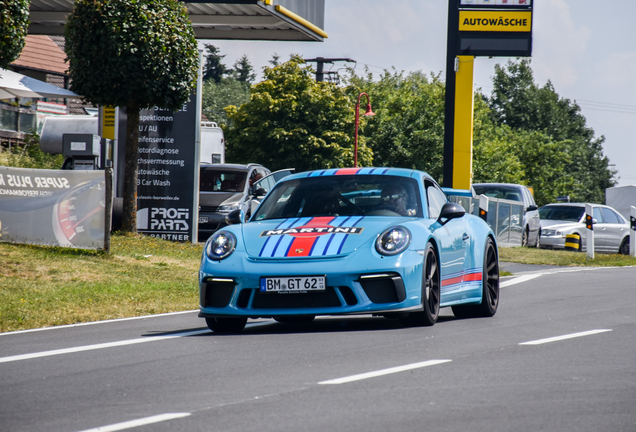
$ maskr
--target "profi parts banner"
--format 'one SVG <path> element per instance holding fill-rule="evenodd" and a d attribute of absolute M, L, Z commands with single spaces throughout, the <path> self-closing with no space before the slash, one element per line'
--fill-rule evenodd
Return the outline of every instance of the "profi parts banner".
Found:
<path fill-rule="evenodd" d="M 200 116 L 197 112 L 195 92 L 187 103 L 178 112 L 156 108 L 140 111 L 139 136 L 139 165 L 137 193 L 137 226 L 138 232 L 151 236 L 173 241 L 191 242 L 194 237 L 196 210 L 195 194 L 198 193 L 198 162 L 196 130 L 200 122 Z"/>
<path fill-rule="evenodd" d="M 69 247 L 88 249 L 100 249 L 104 248 L 105 216 L 105 171 L 81 171 L 14 168 L 0 166 L 0 242 L 6 242 Z"/>

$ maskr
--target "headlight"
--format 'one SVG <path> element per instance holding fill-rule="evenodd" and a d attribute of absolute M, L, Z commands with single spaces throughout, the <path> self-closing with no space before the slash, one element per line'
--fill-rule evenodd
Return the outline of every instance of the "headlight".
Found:
<path fill-rule="evenodd" d="M 218 209 L 219 212 L 230 212 L 234 210 L 239 209 L 240 207 L 239 203 L 232 203 L 234 204 L 223 205 L 219 206 Z"/>
<path fill-rule="evenodd" d="M 411 239 L 411 234 L 409 230 L 404 227 L 397 226 L 399 227 L 393 227 L 384 231 L 376 240 L 376 249 L 380 254 L 389 256 L 401 253 L 409 246 Z"/>
<path fill-rule="evenodd" d="M 541 236 L 549 237 L 554 236 L 562 236 L 562 232 L 552 229 L 542 229 L 541 232 Z"/>
<path fill-rule="evenodd" d="M 206 253 L 209 258 L 213 260 L 221 260 L 232 254 L 235 249 L 237 241 L 235 235 L 227 231 L 220 231 L 212 236 L 206 247 Z"/>

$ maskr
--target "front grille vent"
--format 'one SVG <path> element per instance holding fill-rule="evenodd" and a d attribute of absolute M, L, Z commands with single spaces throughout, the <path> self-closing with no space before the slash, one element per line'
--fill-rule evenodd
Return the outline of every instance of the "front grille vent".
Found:
<path fill-rule="evenodd" d="M 230 279 L 222 279 L 206 278 L 202 283 L 202 292 L 204 293 L 204 297 L 203 301 L 204 307 L 222 308 L 228 306 L 233 294 L 236 283 Z"/>
<path fill-rule="evenodd" d="M 396 273 L 386 273 L 388 274 L 368 275 L 364 275 L 360 277 L 359 282 L 371 302 L 376 303 L 396 303 L 404 301 L 406 298 L 406 294 L 402 278 Z"/>
<path fill-rule="evenodd" d="M 257 309 L 278 309 L 301 308 L 317 308 L 338 307 L 343 306 L 337 295 L 333 287 L 327 287 L 324 292 L 293 293 L 289 294 L 282 294 L 264 293 L 256 289 L 253 297 L 252 308 Z"/>

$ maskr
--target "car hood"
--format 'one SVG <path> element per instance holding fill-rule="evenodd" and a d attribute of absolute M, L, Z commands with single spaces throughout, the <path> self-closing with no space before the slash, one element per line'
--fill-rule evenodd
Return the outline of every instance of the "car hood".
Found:
<path fill-rule="evenodd" d="M 242 193 L 228 192 L 199 192 L 199 205 L 203 207 L 217 207 L 223 204 L 231 204 L 236 202 L 240 202 L 243 195 Z"/>
<path fill-rule="evenodd" d="M 242 225 L 243 242 L 248 255 L 253 258 L 306 258 L 321 258 L 348 255 L 366 243 L 374 241 L 379 234 L 385 229 L 413 219 L 413 218 L 345 216 L 330 217 L 324 217 L 280 219 L 250 222 Z"/>

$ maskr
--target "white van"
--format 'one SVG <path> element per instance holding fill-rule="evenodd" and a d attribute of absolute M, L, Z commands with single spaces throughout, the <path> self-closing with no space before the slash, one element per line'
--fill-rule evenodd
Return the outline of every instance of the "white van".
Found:
<path fill-rule="evenodd" d="M 200 163 L 211 163 L 215 164 L 220 163 L 225 163 L 225 142 L 222 129 L 214 122 L 201 122 L 201 135 L 200 158 Z"/>

